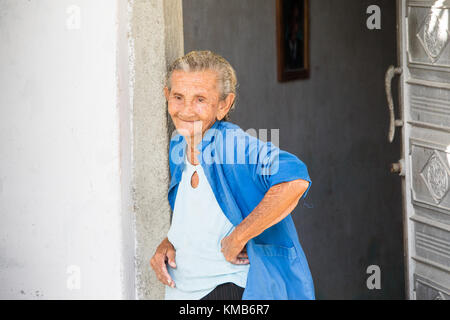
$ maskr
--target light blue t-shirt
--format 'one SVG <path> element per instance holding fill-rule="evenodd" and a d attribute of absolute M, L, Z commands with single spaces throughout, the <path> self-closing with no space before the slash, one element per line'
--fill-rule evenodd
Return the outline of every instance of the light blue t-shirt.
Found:
<path fill-rule="evenodd" d="M 165 300 L 198 300 L 210 293 L 217 285 L 228 282 L 232 282 L 241 287 L 245 288 L 249 265 L 236 265 L 226 261 L 221 251 L 221 240 L 233 231 L 234 227 L 224 214 L 217 201 L 201 165 L 193 166 L 185 157 L 184 160 L 186 164 L 180 183 L 173 211 L 172 223 L 168 233 L 168 240 L 174 245 L 176 252 L 175 260 L 177 267 L 172 269 L 167 263 L 168 271 L 175 283 L 175 289 L 166 285 Z M 196 170 L 200 181 L 197 187 L 193 188 L 191 184 L 191 177 Z"/>

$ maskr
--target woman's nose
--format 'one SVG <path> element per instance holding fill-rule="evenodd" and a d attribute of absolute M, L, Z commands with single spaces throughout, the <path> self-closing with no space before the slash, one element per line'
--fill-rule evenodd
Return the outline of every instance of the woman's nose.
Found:
<path fill-rule="evenodd" d="M 184 106 L 181 112 L 181 114 L 187 117 L 192 116 L 190 117 L 195 116 L 195 111 L 192 103 L 187 101 L 184 104 Z"/>

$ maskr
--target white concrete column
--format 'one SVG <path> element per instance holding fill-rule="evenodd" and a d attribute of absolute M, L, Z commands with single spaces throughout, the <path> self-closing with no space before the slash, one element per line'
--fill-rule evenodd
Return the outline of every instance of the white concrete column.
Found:
<path fill-rule="evenodd" d="M 170 212 L 167 196 L 169 179 L 168 160 L 168 118 L 162 89 L 167 64 L 183 53 L 181 0 L 38 0 L 2 0 L 0 4 L 0 84 L 2 91 L 0 98 L 0 298 L 25 299 L 106 299 L 163 298 L 163 290 L 150 268 L 149 261 L 158 243 L 167 234 Z"/>
<path fill-rule="evenodd" d="M 2 91 L 0 98 L 0 298 L 19 299 L 119 299 L 135 297 L 134 240 L 131 188 L 132 176 L 131 165 L 130 100 L 128 96 L 128 45 L 127 41 L 128 17 L 126 1 L 97 0 L 41 0 L 37 1 L 17 0 L 2 0 L 0 4 L 0 43 L 0 84 Z"/>

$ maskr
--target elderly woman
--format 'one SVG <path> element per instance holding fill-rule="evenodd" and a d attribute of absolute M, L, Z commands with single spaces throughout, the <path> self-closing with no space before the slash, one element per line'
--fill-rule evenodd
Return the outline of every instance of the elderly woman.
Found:
<path fill-rule="evenodd" d="M 245 299 L 314 299 L 314 288 L 309 268 L 290 214 L 296 206 L 301 197 L 305 197 L 311 184 L 306 165 L 295 156 L 278 148 L 270 142 L 264 142 L 246 133 L 236 125 L 229 122 L 229 112 L 234 107 L 237 80 L 234 69 L 224 58 L 209 51 L 193 51 L 175 61 L 169 70 L 164 94 L 168 102 L 168 111 L 178 132 L 171 140 L 169 151 L 171 181 L 168 193 L 168 199 L 173 211 L 171 225 L 167 236 L 160 244 L 151 260 L 151 265 L 159 280 L 166 285 L 166 299 L 238 300 Z"/>

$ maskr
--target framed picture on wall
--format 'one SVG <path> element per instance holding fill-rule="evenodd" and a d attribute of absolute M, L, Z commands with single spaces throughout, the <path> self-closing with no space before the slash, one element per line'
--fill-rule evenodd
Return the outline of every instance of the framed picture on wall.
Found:
<path fill-rule="evenodd" d="M 309 53 L 309 0 L 276 0 L 277 28 L 278 80 L 281 82 L 309 78 L 310 74 Z"/>

